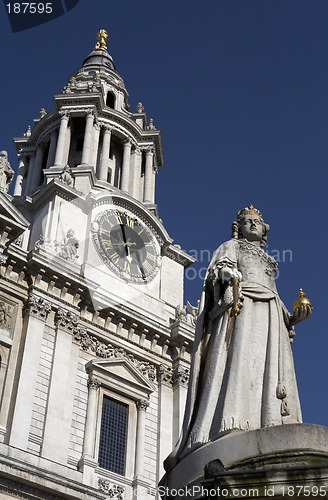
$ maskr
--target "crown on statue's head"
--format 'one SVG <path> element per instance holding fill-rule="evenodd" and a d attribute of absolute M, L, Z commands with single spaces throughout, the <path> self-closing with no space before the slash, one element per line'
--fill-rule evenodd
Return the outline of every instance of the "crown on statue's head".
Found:
<path fill-rule="evenodd" d="M 247 208 L 246 206 L 244 209 L 238 211 L 237 216 L 239 220 L 241 217 L 245 217 L 247 215 L 258 215 L 261 219 L 262 217 L 262 215 L 259 210 L 255 208 L 252 204 L 249 204 Z"/>

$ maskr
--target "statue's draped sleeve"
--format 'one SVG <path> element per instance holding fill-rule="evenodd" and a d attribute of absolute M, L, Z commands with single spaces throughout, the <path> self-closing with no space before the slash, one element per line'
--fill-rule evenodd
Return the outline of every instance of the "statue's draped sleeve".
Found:
<path fill-rule="evenodd" d="M 194 344 L 186 405 L 182 430 L 179 440 L 176 446 L 164 463 L 166 470 L 170 470 L 175 465 L 179 459 L 180 452 L 183 448 L 188 438 L 191 425 L 194 408 L 200 383 L 202 359 L 206 350 L 206 345 L 208 340 L 206 332 L 211 330 L 204 328 L 208 321 L 209 312 L 213 307 L 214 301 L 218 299 L 217 295 L 220 294 L 222 284 L 217 272 L 224 267 L 237 268 L 238 252 L 238 242 L 235 240 L 229 240 L 221 245 L 214 253 L 206 273 L 202 288 L 199 306 L 199 310 L 196 324 Z"/>

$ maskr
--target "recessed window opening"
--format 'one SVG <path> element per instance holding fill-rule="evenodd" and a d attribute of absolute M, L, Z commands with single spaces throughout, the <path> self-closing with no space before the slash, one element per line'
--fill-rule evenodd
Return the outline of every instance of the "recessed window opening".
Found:
<path fill-rule="evenodd" d="M 113 109 L 115 108 L 115 97 L 113 93 L 112 92 L 108 92 L 107 94 L 106 103 L 107 106 Z"/>
<path fill-rule="evenodd" d="M 100 467 L 124 476 L 125 470 L 126 442 L 127 441 L 128 405 L 122 403 L 104 395 L 103 399 L 99 447 L 98 462 Z"/>

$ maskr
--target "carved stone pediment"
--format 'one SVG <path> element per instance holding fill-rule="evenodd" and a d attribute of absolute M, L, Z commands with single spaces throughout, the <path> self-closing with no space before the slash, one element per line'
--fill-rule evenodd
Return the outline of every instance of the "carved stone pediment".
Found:
<path fill-rule="evenodd" d="M 30 223 L 21 213 L 14 205 L 10 196 L 0 192 L 0 234 L 2 235 L 1 242 L 2 246 L 9 244 L 21 235 L 28 227 Z"/>
<path fill-rule="evenodd" d="M 155 390 L 154 386 L 131 361 L 126 358 L 121 357 L 101 360 L 92 360 L 86 364 L 86 370 L 89 375 L 94 377 L 100 382 L 101 386 L 106 387 L 124 395 L 129 394 L 134 400 L 147 397 Z"/>

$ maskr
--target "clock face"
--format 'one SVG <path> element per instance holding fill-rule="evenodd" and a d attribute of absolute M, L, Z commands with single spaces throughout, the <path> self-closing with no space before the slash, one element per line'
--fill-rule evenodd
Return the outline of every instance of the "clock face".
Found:
<path fill-rule="evenodd" d="M 124 279 L 139 283 L 149 282 L 156 275 L 158 268 L 158 255 L 156 241 L 148 227 L 132 214 L 123 210 L 115 209 L 110 209 L 101 213 L 94 221 L 92 227 L 94 241 L 99 254 L 105 263 L 118 275 Z"/>

